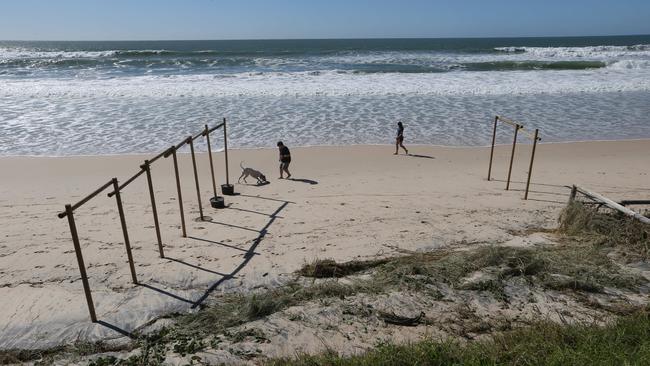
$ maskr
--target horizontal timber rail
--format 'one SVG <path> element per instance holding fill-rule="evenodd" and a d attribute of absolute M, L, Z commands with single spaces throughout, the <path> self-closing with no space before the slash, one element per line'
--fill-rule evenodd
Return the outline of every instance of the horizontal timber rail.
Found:
<path fill-rule="evenodd" d="M 517 126 L 518 126 L 523 129 L 523 125 L 509 119 L 501 116 L 496 116 L 496 118 L 500 121 L 510 125 L 514 127 Z"/>
<path fill-rule="evenodd" d="M 595 192 L 587 190 L 587 189 L 573 185 L 570 198 L 570 202 L 574 201 L 575 197 L 578 192 L 588 197 L 624 214 L 640 221 L 647 224 L 650 224 L 650 218 L 646 217 L 615 202 Z"/>
<path fill-rule="evenodd" d="M 211 128 L 206 131 L 205 131 L 201 134 L 204 136 L 224 126 L 225 123 L 221 123 Z"/>
<path fill-rule="evenodd" d="M 136 179 L 145 172 L 145 170 L 141 165 L 141 169 L 134 175 L 118 187 L 118 190 L 122 190 Z M 168 149 L 160 153 L 154 157 L 148 160 L 148 164 L 150 165 L 151 164 L 160 158 L 166 155 L 171 148 L 168 148 Z M 115 190 L 109 193 L 108 192 L 108 197 L 111 197 L 116 194 L 117 190 L 116 192 Z"/>
<path fill-rule="evenodd" d="M 157 160 L 162 157 L 167 158 L 172 154 L 172 150 L 177 150 L 189 143 L 214 131 L 224 126 L 224 123 L 220 123 L 207 131 L 204 130 L 194 136 L 190 136 L 178 144 L 165 150 L 147 161 L 150 166 Z M 145 169 L 141 167 L 139 171 L 119 186 L 120 191 L 127 187 L 131 183 L 141 175 L 145 173 Z M 108 193 L 108 197 L 115 195 L 116 191 L 111 191 L 113 192 Z"/>
<path fill-rule="evenodd" d="M 93 198 L 99 194 L 111 185 L 113 184 L 113 180 L 110 180 L 95 191 L 89 195 L 84 198 L 74 205 L 71 206 L 71 211 L 75 210 Z M 57 215 L 59 218 L 63 218 L 67 216 L 68 212 L 64 211 L 65 212 L 61 212 Z"/>

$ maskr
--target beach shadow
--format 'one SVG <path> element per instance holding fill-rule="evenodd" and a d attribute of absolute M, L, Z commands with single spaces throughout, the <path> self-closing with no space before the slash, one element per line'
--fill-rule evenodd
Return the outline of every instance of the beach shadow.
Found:
<path fill-rule="evenodd" d="M 269 231 L 269 228 L 277 218 L 279 218 L 278 214 L 291 202 L 255 196 L 249 197 L 265 199 L 282 202 L 282 203 L 273 213 L 269 215 L 269 220 L 260 231 L 229 224 L 212 222 L 212 223 L 250 230 L 259 233 L 253 241 L 248 249 L 243 249 L 219 242 L 193 237 L 189 237 L 190 239 L 202 241 L 220 245 L 244 252 L 243 259 L 239 265 L 229 273 L 223 273 L 206 269 L 199 266 L 188 263 L 175 258 L 167 257 L 163 258 L 196 269 L 221 276 L 221 278 L 214 283 L 195 301 L 190 300 L 170 292 L 145 283 L 137 283 L 136 285 L 183 302 L 191 305 L 192 309 L 202 306 L 202 303 L 208 298 L 210 294 L 226 281 L 235 278 L 240 271 L 245 268 L 252 258 L 260 254 L 255 251 Z M 97 323 L 127 337 L 133 337 L 133 334 L 111 323 L 98 319 Z"/>
<path fill-rule="evenodd" d="M 565 201 L 547 200 L 531 198 L 526 199 L 529 201 L 542 202 L 547 203 L 551 203 L 565 205 L 566 203 L 566 201 Z"/>
<path fill-rule="evenodd" d="M 235 246 L 220 242 L 211 240 L 188 236 L 189 239 L 198 240 L 196 241 L 201 241 L 226 247 L 232 249 L 239 251 L 245 252 L 249 252 L 248 251 L 247 249 L 243 249 Z M 258 253 L 254 253 L 255 255 L 260 254 Z"/>
<path fill-rule="evenodd" d="M 127 331 L 112 324 L 102 320 L 98 320 L 97 323 L 98 324 L 108 328 L 122 335 L 130 338 L 134 338 L 134 335 L 130 332 Z"/>
<path fill-rule="evenodd" d="M 414 154 L 407 154 L 403 156 L 420 158 L 433 159 L 435 159 L 435 157 L 426 155 Z"/>
<path fill-rule="evenodd" d="M 564 188 L 571 189 L 571 186 L 564 185 L 552 184 L 541 183 L 531 182 L 530 185 L 533 186 L 546 186 L 551 187 Z M 505 183 L 507 182 L 506 180 L 491 178 L 490 182 L 491 181 L 501 182 Z M 526 184 L 526 182 L 522 181 L 518 181 L 512 180 L 509 182 L 513 183 Z"/>
<path fill-rule="evenodd" d="M 230 275 L 226 274 L 201 267 L 200 266 L 191 264 L 178 259 L 166 256 L 165 259 L 167 259 L 180 264 L 196 269 L 210 273 L 223 276 L 226 277 Z"/>
<path fill-rule="evenodd" d="M 561 196 L 568 196 L 567 193 L 554 192 L 546 191 L 533 190 L 529 190 L 529 194 L 535 193 L 536 194 L 550 195 Z M 519 192 L 525 192 L 525 189 L 520 189 L 511 188 L 508 190 L 512 191 Z"/>
<path fill-rule="evenodd" d="M 228 276 L 230 277 L 223 277 L 208 288 L 205 292 L 192 306 L 193 309 L 201 305 L 209 296 L 213 291 L 230 278 L 234 278 L 237 273 L 242 270 L 257 253 L 255 251 L 268 232 L 268 229 L 273 223 L 278 216 L 277 216 L 289 203 L 285 202 L 278 207 L 274 213 L 270 215 L 270 219 L 263 228 L 259 231 L 259 235 L 253 240 L 251 245 L 244 255 L 244 259 Z"/>
<path fill-rule="evenodd" d="M 246 227 L 230 224 L 225 223 L 221 222 L 213 221 L 203 221 L 201 222 L 207 223 L 229 227 L 243 230 L 255 232 L 260 232 L 257 230 Z"/>
<path fill-rule="evenodd" d="M 242 197 L 256 198 L 259 199 L 267 200 L 285 203 L 290 204 L 295 204 L 295 202 L 284 200 L 272 198 L 264 197 L 257 195 L 251 195 L 241 194 Z"/>
<path fill-rule="evenodd" d="M 271 216 L 271 214 L 269 214 L 262 212 L 244 209 L 239 208 L 235 207 L 231 207 L 229 204 L 227 207 L 228 209 L 240 211 L 249 213 L 261 215 L 266 216 Z M 282 218 L 284 217 L 278 216 L 276 217 L 278 218 Z"/>
<path fill-rule="evenodd" d="M 255 187 L 259 187 L 271 184 L 271 182 L 267 181 L 260 183 L 239 183 L 237 184 L 243 185 Z"/>
<path fill-rule="evenodd" d="M 313 185 L 317 185 L 318 183 L 317 181 L 308 179 L 294 178 L 290 178 L 286 179 L 289 180 L 297 182 L 305 183 Z"/>
<path fill-rule="evenodd" d="M 138 283 L 137 286 L 140 286 L 151 290 L 170 297 L 183 302 L 193 304 L 193 301 L 184 298 L 178 295 L 169 292 L 159 288 L 152 286 L 148 284 L 140 283 Z"/>

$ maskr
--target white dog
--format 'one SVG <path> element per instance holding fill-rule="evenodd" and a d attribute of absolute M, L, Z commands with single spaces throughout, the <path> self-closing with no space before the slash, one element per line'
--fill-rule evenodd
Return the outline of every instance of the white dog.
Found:
<path fill-rule="evenodd" d="M 238 180 L 238 183 L 243 179 L 245 183 L 247 183 L 246 179 L 249 175 L 257 180 L 257 184 L 264 184 L 268 182 L 264 174 L 261 173 L 261 172 L 254 169 L 245 167 L 243 166 L 243 162 L 240 162 L 240 166 L 242 170 L 242 173 Z"/>

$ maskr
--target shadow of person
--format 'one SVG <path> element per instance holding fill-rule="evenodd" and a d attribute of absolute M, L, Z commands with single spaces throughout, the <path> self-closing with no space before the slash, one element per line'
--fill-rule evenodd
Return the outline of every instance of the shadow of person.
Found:
<path fill-rule="evenodd" d="M 406 156 L 419 158 L 434 159 L 435 159 L 435 157 L 426 155 L 412 154 L 407 154 Z"/>
<path fill-rule="evenodd" d="M 313 185 L 319 184 L 318 183 L 318 182 L 314 180 L 298 178 L 288 178 L 288 180 L 299 182 L 306 183 Z"/>

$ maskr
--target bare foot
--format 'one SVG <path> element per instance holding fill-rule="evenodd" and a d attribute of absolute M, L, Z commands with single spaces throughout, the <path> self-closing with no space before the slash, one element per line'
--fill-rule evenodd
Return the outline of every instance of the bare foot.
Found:
<path fill-rule="evenodd" d="M 287 179 L 290 179 L 291 177 L 291 175 L 289 175 L 288 174 Z"/>
<path fill-rule="evenodd" d="M 392 155 L 397 155 L 398 153 L 397 152 Z"/>
<path fill-rule="evenodd" d="M 280 179 L 285 179 L 282 177 L 282 176 L 278 178 Z"/>

